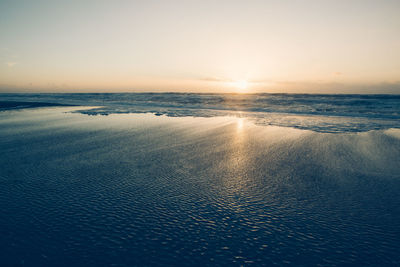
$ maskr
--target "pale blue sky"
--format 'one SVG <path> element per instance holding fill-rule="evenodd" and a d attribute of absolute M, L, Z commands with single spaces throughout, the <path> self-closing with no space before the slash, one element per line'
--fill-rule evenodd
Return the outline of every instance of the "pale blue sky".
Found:
<path fill-rule="evenodd" d="M 296 1 L 189 1 L 150 1 L 0 1 L 0 91 L 174 91 L 213 92 L 241 91 L 252 92 L 300 92 L 341 93 L 345 92 L 374 93 L 400 93 L 400 1 L 381 0 L 335 1 L 322 0 Z"/>

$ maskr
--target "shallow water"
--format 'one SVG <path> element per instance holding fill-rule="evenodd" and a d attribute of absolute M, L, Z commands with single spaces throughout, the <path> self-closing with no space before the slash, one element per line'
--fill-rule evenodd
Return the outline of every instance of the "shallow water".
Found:
<path fill-rule="evenodd" d="M 396 129 L 351 133 L 325 133 L 273 126 L 257 126 L 245 118 L 229 117 L 200 118 L 155 116 L 151 114 L 112 114 L 108 116 L 90 116 L 70 112 L 77 108 L 42 108 L 31 110 L 8 111 L 0 113 L 0 210 L 0 251 L 2 265 L 52 266 L 213 265 L 256 265 L 331 266 L 335 265 L 384 266 L 400 264 L 400 161 L 400 131 Z"/>
<path fill-rule="evenodd" d="M 127 113 L 149 113 L 174 117 L 205 117 L 232 116 L 250 119 L 258 125 L 288 127 L 321 132 L 335 133 L 362 132 L 373 130 L 383 130 L 393 128 L 400 128 L 400 95 L 329 95 L 307 94 L 206 94 L 184 93 L 97 93 L 75 94 L 0 94 L 1 99 L 10 101 L 32 101 L 37 105 L 46 102 L 61 104 L 96 106 L 95 108 L 78 111 L 90 115 L 105 115 Z"/>

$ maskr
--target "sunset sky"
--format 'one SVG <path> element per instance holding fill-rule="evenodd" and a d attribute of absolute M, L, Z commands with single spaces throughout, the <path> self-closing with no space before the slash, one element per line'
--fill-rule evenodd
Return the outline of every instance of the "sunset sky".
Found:
<path fill-rule="evenodd" d="M 370 0 L 250 1 L 207 1 L 174 0 L 116 1 L 8 1 L 0 0 L 0 92 L 128 92 L 133 91 L 227 92 L 350 93 L 400 93 L 400 0 Z"/>

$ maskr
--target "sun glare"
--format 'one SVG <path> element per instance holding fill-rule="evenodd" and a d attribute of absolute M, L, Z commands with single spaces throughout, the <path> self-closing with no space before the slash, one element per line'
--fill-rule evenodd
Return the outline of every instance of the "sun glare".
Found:
<path fill-rule="evenodd" d="M 240 81 L 236 81 L 231 84 L 240 92 L 245 92 L 247 90 L 248 86 L 248 82 L 245 80 L 238 80 Z"/>

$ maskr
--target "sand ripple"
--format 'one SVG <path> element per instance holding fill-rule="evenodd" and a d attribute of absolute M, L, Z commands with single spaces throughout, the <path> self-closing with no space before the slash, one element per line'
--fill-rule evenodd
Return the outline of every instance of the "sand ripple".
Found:
<path fill-rule="evenodd" d="M 2 153 L 0 160 L 0 234 L 1 258 L 4 265 L 81 266 L 230 265 L 262 265 L 325 266 L 340 265 L 379 266 L 400 264 L 400 198 L 398 193 L 400 189 L 400 139 L 379 131 L 357 134 L 324 134 L 274 127 L 260 127 L 230 119 L 161 118 L 148 115 L 126 115 L 102 117 L 90 117 L 79 114 L 56 114 L 43 110 L 30 113 L 14 113 L 0 118 L 0 146 Z"/>

